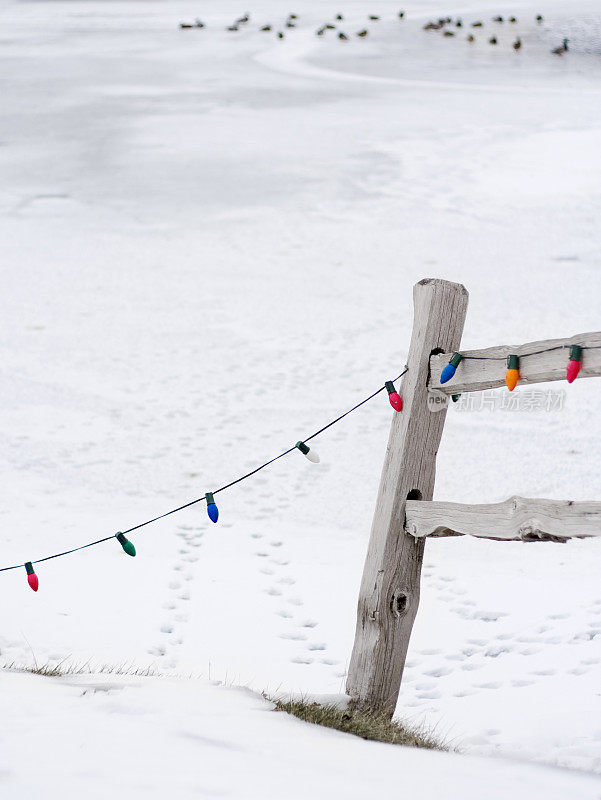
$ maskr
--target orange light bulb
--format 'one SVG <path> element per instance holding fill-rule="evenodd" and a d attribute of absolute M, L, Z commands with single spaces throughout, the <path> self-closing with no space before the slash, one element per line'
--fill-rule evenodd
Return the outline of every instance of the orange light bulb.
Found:
<path fill-rule="evenodd" d="M 519 369 L 519 357 L 516 355 L 509 355 L 507 361 L 506 384 L 510 392 L 514 390 L 518 382 L 520 376 Z"/>

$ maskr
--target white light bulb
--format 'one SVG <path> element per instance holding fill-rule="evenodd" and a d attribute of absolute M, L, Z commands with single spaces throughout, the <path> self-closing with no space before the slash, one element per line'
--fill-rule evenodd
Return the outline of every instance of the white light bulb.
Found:
<path fill-rule="evenodd" d="M 308 453 L 305 454 L 306 458 L 310 461 L 314 463 L 318 463 L 320 462 L 320 458 L 319 456 L 314 450 L 310 449 Z"/>
<path fill-rule="evenodd" d="M 314 463 L 319 463 L 320 461 L 319 455 L 313 450 L 308 447 L 304 442 L 300 441 L 295 445 L 305 457 L 309 460 Z"/>

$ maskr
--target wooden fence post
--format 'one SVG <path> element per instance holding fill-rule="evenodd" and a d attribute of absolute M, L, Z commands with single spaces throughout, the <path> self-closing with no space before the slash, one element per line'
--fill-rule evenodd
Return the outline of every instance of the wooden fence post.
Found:
<path fill-rule="evenodd" d="M 433 351 L 451 352 L 459 348 L 468 302 L 468 293 L 462 285 L 436 279 L 424 279 L 414 286 L 414 322 L 406 372 L 401 387 L 403 411 L 394 414 L 385 458 L 359 597 L 356 633 L 347 682 L 347 692 L 360 708 L 394 714 L 411 632 L 419 601 L 419 585 L 425 540 L 416 539 L 404 532 L 405 502 L 408 498 L 430 500 L 433 496 L 436 456 L 446 416 L 446 409 L 434 413 L 428 409 L 429 360 Z"/>

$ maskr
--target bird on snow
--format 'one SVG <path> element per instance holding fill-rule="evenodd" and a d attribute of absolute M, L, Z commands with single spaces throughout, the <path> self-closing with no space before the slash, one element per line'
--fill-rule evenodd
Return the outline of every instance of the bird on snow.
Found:
<path fill-rule="evenodd" d="M 342 32 L 339 32 L 338 37 L 339 39 L 343 40 L 347 40 L 348 38 L 346 34 Z"/>
<path fill-rule="evenodd" d="M 402 19 L 404 18 L 405 12 L 403 11 L 399 11 L 398 15 L 400 19 Z"/>
<path fill-rule="evenodd" d="M 238 31 L 238 26 L 234 24 L 234 25 L 229 26 L 227 29 L 229 31 Z"/>
<path fill-rule="evenodd" d="M 454 37 L 455 35 L 456 34 L 452 31 L 447 30 L 442 34 L 446 37 Z"/>
<path fill-rule="evenodd" d="M 455 22 L 456 27 L 460 28 L 463 27 L 463 24 L 461 19 L 457 19 L 456 24 Z"/>
<path fill-rule="evenodd" d="M 493 18 L 493 21 L 498 23 L 502 23 L 503 21 L 503 17 L 501 16 L 497 16 Z"/>
<path fill-rule="evenodd" d="M 333 30 L 337 27 L 336 26 L 330 23 L 329 23 L 325 25 L 326 30 L 327 29 Z"/>
<path fill-rule="evenodd" d="M 551 51 L 553 54 L 562 55 L 563 53 L 568 51 L 568 39 L 564 38 L 562 46 L 556 48 Z"/>
<path fill-rule="evenodd" d="M 494 36 L 489 39 L 489 43 L 492 45 L 496 45 L 498 42 L 497 43 L 497 38 Z"/>
<path fill-rule="evenodd" d="M 205 26 L 205 25 L 201 20 L 197 18 L 195 21 L 195 27 L 200 28 L 204 28 Z"/>
<path fill-rule="evenodd" d="M 483 27 L 483 23 L 480 21 L 475 21 L 477 22 L 473 22 L 471 26 L 474 27 Z"/>
<path fill-rule="evenodd" d="M 515 51 L 517 51 L 522 48 L 521 38 L 517 37 L 512 46 Z"/>
<path fill-rule="evenodd" d="M 243 17 L 239 18 L 236 22 L 236 24 L 239 24 L 248 23 L 250 18 L 248 13 L 246 13 Z"/>
<path fill-rule="evenodd" d="M 323 28 L 320 28 L 315 32 L 317 36 L 323 36 L 325 31 L 325 27 L 321 27 Z"/>
<path fill-rule="evenodd" d="M 368 31 L 367 29 L 363 29 L 355 34 L 359 37 L 365 37 L 368 35 Z"/>
<path fill-rule="evenodd" d="M 511 16 L 510 18 L 509 16 L 509 22 L 512 23 L 517 23 L 517 18 L 515 16 Z"/>
<path fill-rule="evenodd" d="M 471 34 L 470 33 L 467 37 L 467 41 L 469 42 L 473 42 L 475 41 L 475 37 Z"/>
<path fill-rule="evenodd" d="M 182 22 L 179 27 L 182 29 L 190 29 L 194 27 L 192 24 Z"/>
<path fill-rule="evenodd" d="M 368 18 L 369 19 L 373 21 L 376 21 L 380 19 L 381 18 L 377 15 L 369 15 Z"/>
<path fill-rule="evenodd" d="M 279 39 L 283 39 L 284 37 L 284 33 L 280 31 L 278 31 L 277 35 Z"/>
<path fill-rule="evenodd" d="M 436 23 L 431 21 L 424 25 L 423 28 L 425 30 L 438 30 L 443 26 L 439 23 Z"/>
<path fill-rule="evenodd" d="M 293 19 L 294 20 L 298 18 L 297 14 L 291 13 L 289 15 L 289 19 Z"/>
<path fill-rule="evenodd" d="M 296 25 L 293 21 L 289 20 L 286 23 L 286 27 L 291 28 L 295 28 L 296 26 Z"/>
<path fill-rule="evenodd" d="M 342 14 L 338 14 L 337 16 L 336 14 L 336 19 L 340 21 L 343 20 L 343 16 Z"/>
<path fill-rule="evenodd" d="M 272 30 L 272 26 L 268 24 L 263 26 L 260 29 L 260 31 L 267 32 Z"/>
<path fill-rule="evenodd" d="M 543 23 L 543 16 L 539 14 L 536 17 L 536 21 L 540 24 L 542 21 Z"/>

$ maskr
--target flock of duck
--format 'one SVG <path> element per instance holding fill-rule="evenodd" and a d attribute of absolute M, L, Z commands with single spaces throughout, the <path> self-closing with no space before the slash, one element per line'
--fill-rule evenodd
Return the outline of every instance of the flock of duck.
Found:
<path fill-rule="evenodd" d="M 344 20 L 344 16 L 340 13 L 335 16 L 335 22 L 327 22 L 315 30 L 315 35 L 322 36 L 329 30 L 336 31 L 340 26 L 338 24 Z M 230 25 L 226 27 L 226 31 L 235 32 L 241 29 L 241 26 L 246 26 L 250 21 L 250 16 L 247 12 L 244 16 L 236 20 Z M 270 32 L 276 29 L 276 34 L 278 38 L 283 39 L 285 35 L 284 31 L 271 24 L 265 24 L 258 29 L 262 32 Z M 287 28 L 295 28 L 298 24 L 298 15 L 290 12 L 282 27 Z M 204 28 L 205 24 L 197 18 L 193 24 L 181 22 L 179 27 L 183 29 L 200 28 Z M 354 34 L 360 38 L 365 38 L 369 32 L 367 28 L 363 28 Z M 338 30 L 337 35 L 339 39 L 344 41 L 349 39 L 349 35 L 342 30 Z M 370 14 L 366 18 L 371 22 L 375 22 L 381 19 L 380 15 Z M 402 20 L 405 16 L 405 11 L 399 11 L 397 17 Z"/>
<path fill-rule="evenodd" d="M 454 37 L 458 32 L 452 28 L 460 29 L 464 27 L 463 19 L 459 18 L 454 20 L 450 17 L 441 18 L 436 21 L 430 21 L 423 26 L 424 30 L 442 30 L 444 37 Z M 502 24 L 506 21 L 511 24 L 516 24 L 519 20 L 514 16 L 510 16 L 505 19 L 500 14 L 492 18 L 492 22 L 496 24 Z M 568 51 L 568 39 L 564 37 L 562 46 L 555 48 L 550 52 L 557 55 L 562 55 Z M 515 51 L 519 51 L 522 47 L 521 37 L 517 36 L 511 45 Z M 470 27 L 476 29 L 480 29 L 484 27 L 484 22 L 480 20 L 471 23 Z M 498 45 L 498 39 L 494 33 L 488 39 L 489 45 Z M 466 37 L 467 41 L 471 43 L 475 42 L 476 38 L 474 33 L 469 32 Z M 538 14 L 535 19 L 538 24 L 541 24 L 544 20 L 542 15 Z"/>
<path fill-rule="evenodd" d="M 464 24 L 461 18 L 444 17 L 434 21 L 430 21 L 423 26 L 424 31 L 441 30 L 444 37 L 453 37 L 459 34 L 457 29 L 462 29 Z M 315 35 L 322 37 L 329 31 L 337 31 L 337 37 L 344 41 L 349 39 L 349 35 L 339 28 L 344 16 L 340 13 L 335 16 L 335 21 L 325 23 L 315 30 Z M 225 28 L 230 32 L 236 32 L 250 23 L 250 15 L 247 13 Z M 258 28 L 262 32 L 270 32 L 275 31 L 279 39 L 285 39 L 285 31 L 271 24 L 265 24 Z M 298 22 L 298 14 L 290 13 L 281 28 L 297 28 Z M 192 23 L 180 22 L 180 29 L 205 28 L 205 24 L 199 18 Z M 510 16 L 505 20 L 500 14 L 492 18 L 492 23 L 501 24 L 506 21 L 511 24 L 516 24 L 519 20 L 514 16 Z M 562 45 L 552 50 L 552 54 L 561 55 L 568 51 L 568 39 L 564 38 Z M 517 36 L 511 45 L 515 51 L 519 51 L 522 47 L 521 37 Z M 356 37 L 363 38 L 368 37 L 369 29 L 365 27 L 355 33 Z M 470 27 L 476 29 L 484 28 L 484 22 L 479 20 L 471 23 Z M 498 45 L 498 38 L 494 33 L 488 39 L 489 45 Z M 368 14 L 367 19 L 371 22 L 377 22 L 382 18 L 375 14 Z M 465 37 L 470 44 L 476 41 L 476 36 L 471 32 Z M 543 22 L 543 16 L 539 14 L 534 18 L 539 25 Z M 402 20 L 405 16 L 405 11 L 399 11 L 397 17 Z"/>

